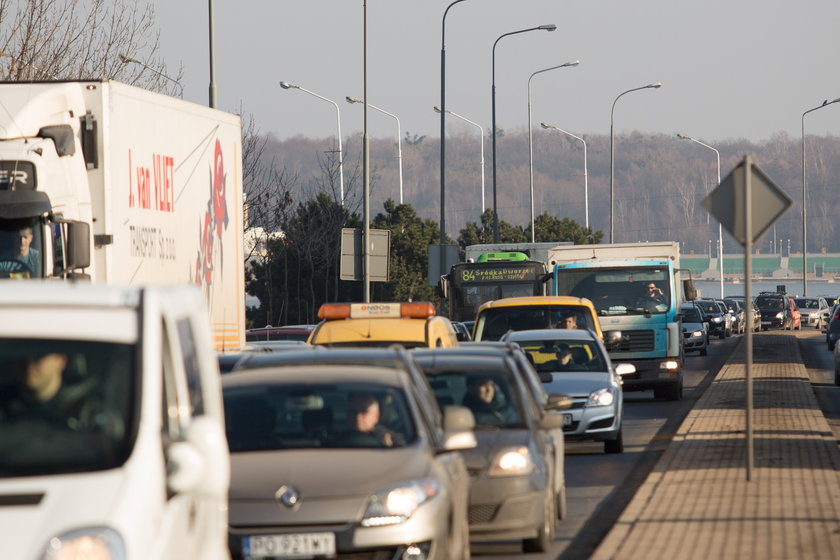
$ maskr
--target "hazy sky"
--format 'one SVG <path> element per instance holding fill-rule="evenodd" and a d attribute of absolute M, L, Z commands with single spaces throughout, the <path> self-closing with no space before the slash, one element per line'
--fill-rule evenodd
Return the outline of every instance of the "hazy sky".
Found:
<path fill-rule="evenodd" d="M 630 93 L 617 102 L 615 116 L 616 132 L 684 133 L 707 142 L 739 138 L 762 141 L 781 131 L 799 137 L 803 111 L 840 96 L 840 0 L 467 0 L 452 7 L 446 20 L 446 107 L 490 129 L 493 42 L 502 34 L 545 24 L 557 24 L 556 32 L 535 31 L 503 38 L 496 48 L 497 126 L 507 130 L 525 130 L 527 123 L 527 84 L 533 72 L 578 59 L 581 66 L 542 73 L 532 80 L 532 114 L 535 127 L 543 120 L 577 134 L 609 134 L 611 104 L 621 92 L 659 80 L 664 87 Z M 363 4 L 361 0 L 215 0 L 216 83 L 219 109 L 253 114 L 261 131 L 283 139 L 296 136 L 329 137 L 336 134 L 336 113 L 333 105 L 300 91 L 280 89 L 281 79 L 293 83 L 339 103 L 343 138 L 363 129 L 363 106 L 347 104 L 345 96 L 363 96 Z M 432 108 L 440 103 L 441 18 L 451 0 L 368 0 L 368 102 L 400 117 L 402 133 L 438 136 L 440 120 Z M 161 56 L 172 70 L 184 64 L 184 98 L 207 104 L 209 79 L 206 0 L 153 0 L 161 33 Z M 806 117 L 807 134 L 840 134 L 839 102 Z M 393 119 L 371 109 L 368 129 L 373 138 L 397 134 Z M 449 117 L 449 131 L 470 127 Z"/>

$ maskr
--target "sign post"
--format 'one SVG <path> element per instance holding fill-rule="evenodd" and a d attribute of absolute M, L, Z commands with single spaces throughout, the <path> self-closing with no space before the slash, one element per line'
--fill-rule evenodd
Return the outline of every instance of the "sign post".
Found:
<path fill-rule="evenodd" d="M 744 247 L 744 303 L 751 303 L 751 255 L 753 244 L 792 204 L 792 199 L 752 162 L 750 156 L 746 156 L 730 173 L 702 202 L 702 206 L 719 221 L 724 228 Z M 746 324 L 750 327 L 745 330 L 745 364 L 746 396 L 745 400 L 746 454 L 746 480 L 751 481 L 754 462 L 754 450 L 752 416 L 753 408 L 752 343 L 753 305 L 746 306 Z"/>

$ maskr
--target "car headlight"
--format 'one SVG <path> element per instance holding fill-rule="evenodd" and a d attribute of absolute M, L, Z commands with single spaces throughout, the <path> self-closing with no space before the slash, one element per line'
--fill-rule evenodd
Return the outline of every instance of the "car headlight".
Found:
<path fill-rule="evenodd" d="M 693 331 L 690 336 L 692 338 L 702 337 L 703 336 L 703 332 L 699 330 L 695 330 L 697 331 Z"/>
<path fill-rule="evenodd" d="M 370 499 L 361 523 L 365 527 L 375 527 L 403 523 L 424 503 L 440 493 L 440 484 L 436 479 L 428 478 L 407 482 L 399 485 L 386 488 L 374 494 Z"/>
<path fill-rule="evenodd" d="M 528 447 L 505 448 L 497 454 L 488 471 L 488 476 L 497 477 L 530 475 L 536 467 Z"/>
<path fill-rule="evenodd" d="M 606 387 L 595 391 L 590 394 L 586 406 L 588 407 L 609 406 L 613 404 L 615 396 L 611 389 Z"/>
<path fill-rule="evenodd" d="M 711 320 L 714 323 L 720 323 L 722 320 L 722 318 L 720 317 L 712 317 Z"/>
<path fill-rule="evenodd" d="M 117 532 L 112 529 L 104 527 L 94 527 L 67 532 L 51 538 L 42 556 L 42 560 L 124 560 L 126 556 L 123 540 Z"/>
<path fill-rule="evenodd" d="M 783 319 L 784 317 L 784 313 L 782 312 L 780 312 L 776 314 L 775 318 L 779 319 Z"/>

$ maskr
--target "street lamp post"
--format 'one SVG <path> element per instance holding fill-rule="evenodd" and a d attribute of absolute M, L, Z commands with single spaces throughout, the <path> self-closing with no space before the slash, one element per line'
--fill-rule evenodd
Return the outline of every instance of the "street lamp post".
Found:
<path fill-rule="evenodd" d="M 478 128 L 480 135 L 480 158 L 481 180 L 481 214 L 483 214 L 486 207 L 485 200 L 485 169 L 484 146 L 484 130 L 482 126 L 477 123 L 450 110 L 445 110 L 445 112 L 462 120 Z M 444 111 L 439 105 L 434 107 L 435 112 L 440 113 Z"/>
<path fill-rule="evenodd" d="M 492 55 L 492 87 L 491 91 L 492 101 L 492 144 L 493 166 L 493 233 L 494 243 L 499 243 L 499 228 L 497 206 L 497 172 L 496 137 L 496 111 L 495 60 L 496 46 L 502 38 L 512 35 L 538 30 L 542 30 L 551 32 L 556 30 L 556 25 L 552 24 L 548 24 L 539 26 L 506 33 L 499 36 L 493 44 Z"/>
<path fill-rule="evenodd" d="M 368 103 L 367 106 L 371 108 L 395 119 L 397 126 L 397 144 L 398 152 L 397 156 L 399 167 L 399 204 L 403 205 L 403 179 L 402 166 L 401 143 L 401 133 L 400 120 L 396 115 L 382 109 L 372 104 Z M 364 101 L 355 97 L 347 96 L 346 99 L 349 104 L 364 103 Z"/>
<path fill-rule="evenodd" d="M 284 89 L 297 89 L 330 103 L 335 107 L 337 116 L 337 125 L 338 147 L 340 182 L 340 205 L 344 207 L 344 189 L 343 166 L 343 158 L 340 121 L 340 109 L 337 103 L 325 97 L 297 85 L 282 80 L 279 85 Z"/>
<path fill-rule="evenodd" d="M 585 227 L 589 229 L 589 216 L 588 193 L 588 182 L 587 159 L 587 145 L 584 139 L 569 132 L 559 128 L 554 125 L 542 122 L 541 124 L 542 128 L 556 130 L 571 137 L 580 141 L 583 145 L 584 167 L 584 175 L 585 215 Z"/>
<path fill-rule="evenodd" d="M 123 54 L 119 54 L 119 58 L 124 64 L 133 63 L 137 64 L 150 71 L 174 83 L 178 86 L 179 90 L 179 97 L 183 99 L 183 87 L 179 81 L 157 70 L 142 62 L 127 55 Z"/>
<path fill-rule="evenodd" d="M 614 145 L 615 141 L 614 134 L 614 112 L 617 101 L 623 96 L 628 93 L 650 88 L 659 88 L 663 85 L 659 82 L 631 89 L 623 92 L 616 97 L 612 105 L 611 116 L 611 124 L 610 129 L 611 133 L 610 148 L 610 201 L 610 243 L 614 243 L 615 233 L 614 220 L 615 209 L 614 200 Z"/>
<path fill-rule="evenodd" d="M 722 233 L 722 224 L 719 223 L 719 241 L 718 252 L 720 276 L 720 298 L 724 299 L 724 273 L 723 256 Z M 677 137 L 681 139 L 689 140 L 709 149 L 715 152 L 717 160 L 717 184 L 720 185 L 721 179 L 720 154 L 718 150 L 698 140 L 686 135 L 678 133 Z"/>
<path fill-rule="evenodd" d="M 574 67 L 579 65 L 579 61 L 577 60 L 534 72 L 529 78 L 527 90 L 528 94 L 528 127 L 529 149 L 529 176 L 530 198 L 530 213 L 531 235 L 531 242 L 535 243 L 535 228 L 534 205 L 533 159 L 533 152 L 532 147 L 533 143 L 532 134 L 531 88 L 531 81 L 536 75 L 553 70 L 566 67 Z"/>
<path fill-rule="evenodd" d="M 806 153 L 805 138 L 804 119 L 806 114 L 815 111 L 831 104 L 839 102 L 840 98 L 830 101 L 826 100 L 820 105 L 806 111 L 802 114 L 802 134 L 801 138 L 802 150 L 802 182 L 803 186 L 802 197 L 802 217 L 803 239 L 803 296 L 807 296 L 807 194 L 806 171 Z"/>

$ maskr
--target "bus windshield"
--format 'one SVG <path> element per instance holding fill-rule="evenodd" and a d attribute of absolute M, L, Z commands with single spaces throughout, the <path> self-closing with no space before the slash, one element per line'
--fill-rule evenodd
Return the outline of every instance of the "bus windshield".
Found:
<path fill-rule="evenodd" d="M 545 267 L 543 263 L 534 261 L 518 262 L 506 262 L 497 261 L 481 263 L 461 263 L 453 266 L 449 276 L 450 282 L 449 305 L 449 318 L 454 321 L 463 321 L 474 320 L 478 309 L 483 303 L 503 298 L 544 295 L 544 281 Z"/>
<path fill-rule="evenodd" d="M 671 299 L 669 273 L 668 268 L 658 267 L 629 267 L 625 268 L 557 268 L 555 283 L 557 295 L 569 295 L 591 300 L 599 315 L 618 315 L 661 314 L 669 311 Z"/>

